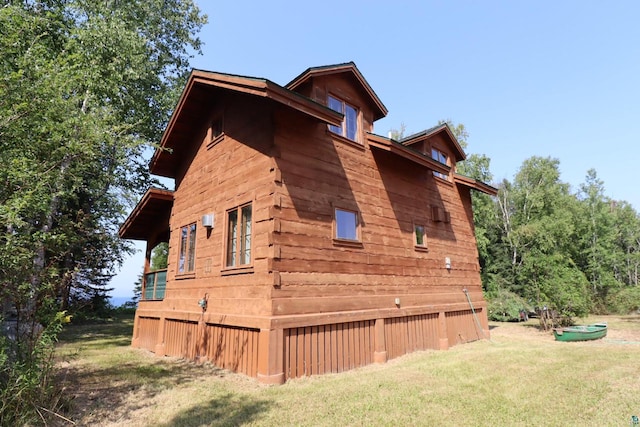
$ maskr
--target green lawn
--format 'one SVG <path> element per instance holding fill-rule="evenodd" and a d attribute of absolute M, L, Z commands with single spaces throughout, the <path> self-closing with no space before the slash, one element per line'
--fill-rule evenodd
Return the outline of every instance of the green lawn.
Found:
<path fill-rule="evenodd" d="M 412 354 L 381 365 L 374 365 L 345 373 L 292 380 L 281 386 L 265 386 L 250 378 L 220 370 L 210 365 L 199 365 L 172 358 L 156 358 L 153 354 L 129 347 L 132 325 L 131 318 L 121 318 L 107 324 L 87 326 L 70 326 L 62 335 L 58 353 L 61 377 L 73 399 L 69 416 L 80 425 L 175 426 L 232 425 L 279 426 L 298 425 L 357 426 L 400 426 L 415 425 L 438 426 L 628 426 L 632 415 L 640 415 L 640 316 L 587 319 L 609 321 L 610 333 L 604 340 L 579 343 L 555 343 L 551 334 L 537 331 L 534 321 L 523 324 L 492 323 L 492 339 L 454 347 L 447 351 L 431 351 Z"/>

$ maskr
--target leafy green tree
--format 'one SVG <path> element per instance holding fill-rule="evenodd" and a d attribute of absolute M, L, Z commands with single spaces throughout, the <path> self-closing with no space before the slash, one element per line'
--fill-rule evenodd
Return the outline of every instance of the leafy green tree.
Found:
<path fill-rule="evenodd" d="M 499 207 L 501 238 L 498 243 L 504 249 L 501 254 L 503 262 L 494 259 L 494 273 L 501 277 L 510 290 L 538 306 L 546 305 L 561 311 L 570 316 L 581 316 L 587 313 L 590 307 L 590 298 L 585 286 L 586 279 L 583 273 L 575 264 L 571 256 L 571 249 L 575 233 L 574 224 L 577 201 L 569 192 L 569 185 L 560 181 L 559 160 L 549 158 L 533 157 L 524 161 L 512 184 L 505 180 L 500 186 L 497 202 Z M 508 260 L 509 269 L 505 268 Z"/>
<path fill-rule="evenodd" d="M 616 234 L 614 223 L 615 219 L 611 209 L 610 201 L 605 195 L 603 182 L 597 178 L 597 172 L 591 168 L 587 173 L 586 182 L 581 185 L 578 197 L 580 202 L 580 210 L 575 220 L 577 231 L 577 244 L 573 246 L 578 249 L 574 256 L 577 264 L 589 280 L 594 298 L 603 300 L 609 288 L 617 286 L 613 268 L 615 256 L 618 249 L 615 244 Z"/>
<path fill-rule="evenodd" d="M 200 42 L 196 35 L 206 20 L 192 0 L 109 1 L 61 0 L 6 1 L 0 9 L 0 125 L 0 222 L 0 297 L 3 304 L 16 318 L 18 333 L 15 340 L 9 342 L 12 366 L 32 366 L 37 369 L 38 360 L 31 358 L 42 335 L 40 331 L 56 318 L 56 312 L 78 300 L 87 301 L 104 298 L 114 264 L 121 262 L 131 248 L 117 237 L 117 230 L 130 203 L 153 182 L 146 169 L 145 151 L 158 140 L 188 69 L 191 52 L 199 52 Z"/>
<path fill-rule="evenodd" d="M 168 265 L 168 243 L 164 242 L 160 242 L 152 251 L 151 258 L 151 269 L 153 270 L 162 269 L 166 269 Z"/>

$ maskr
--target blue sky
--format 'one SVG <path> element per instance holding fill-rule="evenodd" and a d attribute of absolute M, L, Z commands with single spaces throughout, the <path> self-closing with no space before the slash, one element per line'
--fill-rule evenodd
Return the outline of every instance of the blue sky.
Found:
<path fill-rule="evenodd" d="M 428 128 L 445 118 L 464 124 L 470 134 L 467 152 L 488 155 L 495 182 L 513 178 L 525 159 L 534 156 L 552 157 L 560 160 L 561 179 L 576 191 L 590 168 L 595 168 L 609 198 L 630 202 L 636 210 L 640 209 L 640 192 L 636 190 L 635 175 L 640 148 L 640 1 L 558 1 L 364 1 L 202 1 L 197 2 L 210 19 L 200 35 L 204 43 L 203 54 L 192 61 L 193 68 L 267 78 L 283 86 L 308 67 L 354 61 L 387 108 L 389 115 L 375 123 L 375 132 L 382 135 L 404 123 L 408 134 Z M 129 260 L 112 283 L 114 296 L 129 296 L 144 262 L 141 252 Z"/>

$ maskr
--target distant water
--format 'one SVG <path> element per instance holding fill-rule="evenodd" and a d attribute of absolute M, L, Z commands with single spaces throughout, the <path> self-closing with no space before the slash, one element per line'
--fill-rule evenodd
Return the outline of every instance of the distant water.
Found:
<path fill-rule="evenodd" d="M 128 301 L 132 300 L 131 299 L 130 297 L 109 297 L 109 301 L 112 306 L 115 307 L 119 307 Z"/>

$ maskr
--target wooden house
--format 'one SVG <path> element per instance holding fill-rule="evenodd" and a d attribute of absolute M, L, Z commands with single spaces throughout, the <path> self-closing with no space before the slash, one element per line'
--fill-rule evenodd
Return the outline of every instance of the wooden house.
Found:
<path fill-rule="evenodd" d="M 149 189 L 120 229 L 121 238 L 147 241 L 144 293 L 136 312 L 132 345 L 165 355 L 210 362 L 221 367 L 255 377 L 266 383 L 281 383 L 290 378 L 341 371 L 390 359 L 420 349 L 441 349 L 489 336 L 486 308 L 482 293 L 470 195 L 471 189 L 495 195 L 494 187 L 457 174 L 455 165 L 466 156 L 447 125 L 443 124 L 398 141 L 373 133 L 374 122 L 387 114 L 387 109 L 353 63 L 309 68 L 284 87 L 265 79 L 193 70 L 149 166 L 153 174 L 175 179 L 175 191 Z M 160 242 L 169 242 L 169 264 L 167 270 L 149 271 L 150 251 Z"/>

